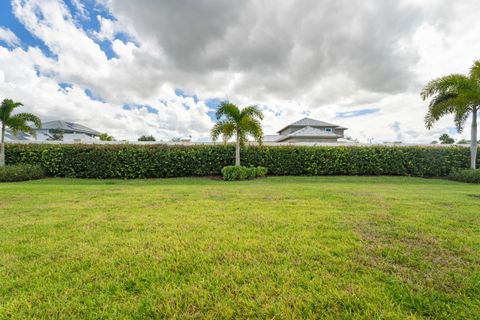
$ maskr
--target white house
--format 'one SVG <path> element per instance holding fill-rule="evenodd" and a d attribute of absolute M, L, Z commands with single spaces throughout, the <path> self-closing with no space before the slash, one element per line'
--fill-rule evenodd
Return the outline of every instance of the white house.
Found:
<path fill-rule="evenodd" d="M 334 143 L 339 142 L 339 139 L 344 140 L 344 133 L 347 128 L 337 125 L 309 118 L 305 118 L 288 125 L 279 131 L 278 130 L 278 135 L 268 135 L 264 136 L 264 142 L 271 143 Z"/>
<path fill-rule="evenodd" d="M 63 136 L 62 141 L 69 142 L 83 142 L 94 141 L 98 140 L 97 138 L 101 133 L 97 131 L 80 124 L 75 123 L 61 120 L 56 120 L 52 121 L 44 122 L 43 121 L 41 129 L 35 129 L 36 133 L 36 141 L 47 141 L 52 139 L 52 135 L 57 129 Z"/>

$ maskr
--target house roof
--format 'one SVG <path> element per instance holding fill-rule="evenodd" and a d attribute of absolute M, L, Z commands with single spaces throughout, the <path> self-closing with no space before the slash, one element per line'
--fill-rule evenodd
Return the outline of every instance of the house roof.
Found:
<path fill-rule="evenodd" d="M 304 138 L 340 138 L 341 136 L 336 134 L 332 132 L 328 132 L 310 126 L 306 126 L 306 127 L 296 131 L 288 135 L 279 137 L 278 142 L 284 141 L 294 137 L 299 138 L 303 137 Z"/>
<path fill-rule="evenodd" d="M 306 126 L 315 127 L 330 127 L 340 129 L 348 129 L 337 125 L 309 118 L 304 118 L 300 120 L 299 120 L 288 125 L 279 131 L 277 132 L 280 132 L 290 127 L 295 126 L 308 127 Z"/>
<path fill-rule="evenodd" d="M 267 135 L 263 136 L 263 141 L 266 142 L 274 142 L 278 140 L 278 139 L 282 137 L 283 136 L 275 135 Z"/>
<path fill-rule="evenodd" d="M 42 123 L 42 127 L 39 129 L 44 129 L 42 130 L 49 129 L 61 129 L 67 131 L 73 131 L 78 133 L 82 133 L 92 135 L 100 135 L 100 132 L 97 131 L 87 127 L 80 124 L 75 123 L 61 120 L 53 120 L 55 121 L 50 121 Z"/>
<path fill-rule="evenodd" d="M 8 141 L 28 141 L 33 140 L 33 138 L 30 134 L 22 132 L 19 132 L 15 135 L 8 127 L 5 132 L 5 140 Z"/>

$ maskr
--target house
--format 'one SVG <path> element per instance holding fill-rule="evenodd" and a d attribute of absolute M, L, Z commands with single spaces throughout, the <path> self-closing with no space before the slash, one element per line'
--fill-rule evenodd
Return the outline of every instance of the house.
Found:
<path fill-rule="evenodd" d="M 6 142 L 14 142 L 33 141 L 36 139 L 28 133 L 18 132 L 15 134 L 8 128 L 6 128 L 5 134 L 5 138 L 4 136 Z"/>
<path fill-rule="evenodd" d="M 278 130 L 278 135 L 270 135 L 264 136 L 264 142 L 269 143 L 334 143 L 339 142 L 339 139 L 344 140 L 344 133 L 347 128 L 337 125 L 309 118 L 305 118 L 288 125 L 279 131 Z"/>
<path fill-rule="evenodd" d="M 80 124 L 75 123 L 61 120 L 56 120 L 52 121 L 44 122 L 43 121 L 41 129 L 35 129 L 37 138 L 36 136 L 37 141 L 58 140 L 51 137 L 57 132 L 61 139 L 57 139 L 66 142 L 75 142 L 94 141 L 98 140 L 97 138 L 101 133 L 97 131 Z"/>

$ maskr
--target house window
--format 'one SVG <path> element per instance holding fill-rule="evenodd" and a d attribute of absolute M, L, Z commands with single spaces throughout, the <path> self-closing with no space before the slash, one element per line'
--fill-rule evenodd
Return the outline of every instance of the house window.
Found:
<path fill-rule="evenodd" d="M 328 132 L 332 132 L 332 128 L 325 128 L 325 131 Z"/>

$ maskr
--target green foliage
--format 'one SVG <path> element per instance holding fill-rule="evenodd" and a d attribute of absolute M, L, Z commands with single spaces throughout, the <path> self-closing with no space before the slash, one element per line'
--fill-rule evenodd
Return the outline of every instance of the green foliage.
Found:
<path fill-rule="evenodd" d="M 246 107 L 241 110 L 234 104 L 227 102 L 222 102 L 216 112 L 217 122 L 211 130 L 211 136 L 213 141 L 217 141 L 221 135 L 225 144 L 234 136 L 236 140 L 235 166 L 240 166 L 240 148 L 243 147 L 248 140 L 248 136 L 251 136 L 261 145 L 263 137 L 263 132 L 260 121 L 264 118 L 263 114 L 257 106 L 250 106 Z"/>
<path fill-rule="evenodd" d="M 470 168 L 476 169 L 477 155 L 477 112 L 480 108 L 480 61 L 475 61 L 470 71 L 469 75 L 453 74 L 438 78 L 431 81 L 422 89 L 421 96 L 424 100 L 430 99 L 427 113 L 425 117 L 425 124 L 427 129 L 431 129 L 436 122 L 446 115 L 451 114 L 454 116 L 454 121 L 458 132 L 462 132 L 469 116 L 472 115 L 471 142 L 471 161 Z M 454 143 L 449 141 L 443 143 Z"/>
<path fill-rule="evenodd" d="M 454 170 L 450 173 L 449 178 L 449 179 L 457 181 L 465 182 L 470 183 L 480 183 L 480 169 L 472 170 L 474 169 L 465 169 L 461 170 Z"/>
<path fill-rule="evenodd" d="M 41 164 L 49 175 L 85 178 L 153 178 L 220 175 L 222 168 L 233 163 L 235 156 L 235 145 L 208 146 L 204 145 L 191 146 L 141 145 L 89 145 L 7 144 L 6 153 L 7 164 L 27 163 L 32 164 Z M 437 147 L 398 147 L 376 146 L 363 147 L 347 146 L 343 147 L 333 146 L 310 147 L 306 146 L 271 146 L 255 147 L 251 146 L 241 151 L 245 166 L 266 167 L 271 175 L 392 175 L 415 176 L 446 176 L 455 168 L 469 168 L 469 149 L 459 146 Z"/>
<path fill-rule="evenodd" d="M 64 135 L 64 130 L 62 129 L 50 129 L 49 132 L 47 140 L 50 141 L 63 141 Z"/>
<path fill-rule="evenodd" d="M 259 177 L 265 177 L 268 171 L 268 169 L 264 167 L 260 166 L 256 168 L 256 176 Z"/>
<path fill-rule="evenodd" d="M 24 105 L 19 102 L 15 102 L 10 99 L 4 99 L 0 106 L 0 120 L 1 124 L 5 126 L 10 128 L 14 134 L 21 132 L 29 133 L 33 135 L 35 132 L 32 127 L 27 124 L 32 122 L 35 127 L 40 128 L 41 126 L 41 120 L 37 116 L 28 113 L 24 113 L 12 114 L 15 109 Z"/>
<path fill-rule="evenodd" d="M 10 99 L 4 99 L 0 105 L 0 128 L 1 132 L 0 143 L 0 167 L 3 167 L 5 164 L 5 143 L 4 139 L 5 135 L 5 131 L 7 127 L 11 129 L 14 135 L 20 132 L 31 133 L 29 134 L 35 135 L 35 130 L 27 123 L 33 123 L 34 127 L 41 128 L 41 120 L 37 116 L 28 113 L 24 113 L 12 114 L 15 109 L 24 105 L 19 102 L 15 102 Z"/>
<path fill-rule="evenodd" d="M 261 167 L 256 167 L 250 166 L 252 167 L 238 166 L 227 166 L 221 169 L 223 178 L 227 181 L 242 180 L 247 180 L 254 179 L 257 177 L 262 177 L 266 175 L 267 168 Z"/>
<path fill-rule="evenodd" d="M 114 141 L 114 138 L 107 133 L 102 133 L 99 135 L 99 139 L 102 141 Z"/>
<path fill-rule="evenodd" d="M 21 164 L 17 164 L 19 165 L 15 165 L 0 167 L 0 182 L 11 182 L 24 181 L 38 179 L 45 177 L 45 173 L 43 167 L 39 165 Z"/>
<path fill-rule="evenodd" d="M 441 144 L 452 144 L 456 141 L 447 134 L 445 133 L 443 134 L 439 137 L 439 142 L 440 140 Z"/>
<path fill-rule="evenodd" d="M 228 181 L 241 180 L 245 180 L 249 178 L 254 178 L 254 171 L 253 171 L 248 168 L 244 166 L 227 166 L 222 169 L 222 175 L 224 180 Z"/>
<path fill-rule="evenodd" d="M 216 115 L 218 121 L 213 128 L 211 134 L 213 141 L 216 141 L 221 135 L 225 142 L 238 134 L 238 138 L 241 145 L 244 145 L 247 140 L 248 135 L 253 136 L 256 141 L 261 142 L 263 135 L 263 131 L 260 122 L 263 118 L 263 114 L 257 106 L 248 106 L 241 110 L 235 105 L 224 101 L 217 110 Z"/>
<path fill-rule="evenodd" d="M 154 137 L 151 135 L 143 135 L 137 139 L 139 140 L 137 141 L 156 141 L 155 137 Z"/>

